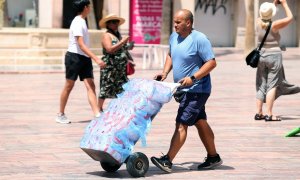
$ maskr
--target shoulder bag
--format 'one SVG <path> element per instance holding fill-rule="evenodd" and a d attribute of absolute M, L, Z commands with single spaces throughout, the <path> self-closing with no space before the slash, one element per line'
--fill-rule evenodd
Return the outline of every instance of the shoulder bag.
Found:
<path fill-rule="evenodd" d="M 246 58 L 246 64 L 252 67 L 252 68 L 256 68 L 258 64 L 260 57 L 260 51 L 264 43 L 271 28 L 272 22 L 270 22 L 266 32 L 260 45 L 258 48 L 256 48 L 249 53 Z"/>

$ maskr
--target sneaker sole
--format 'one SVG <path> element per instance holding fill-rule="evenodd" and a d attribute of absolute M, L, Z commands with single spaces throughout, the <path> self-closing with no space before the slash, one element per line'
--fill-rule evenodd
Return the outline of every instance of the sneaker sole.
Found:
<path fill-rule="evenodd" d="M 161 164 L 156 161 L 156 160 L 151 158 L 152 163 L 159 168 L 164 171 L 168 173 L 171 173 L 172 170 L 171 169 L 167 169 L 163 166 L 161 166 Z"/>
<path fill-rule="evenodd" d="M 61 121 L 57 120 L 56 121 L 57 123 L 66 124 L 72 123 L 70 121 L 66 122 Z"/>
<path fill-rule="evenodd" d="M 198 170 L 212 169 L 217 167 L 221 165 L 223 162 L 221 159 L 218 163 L 215 163 L 211 165 L 206 167 L 198 168 Z"/>

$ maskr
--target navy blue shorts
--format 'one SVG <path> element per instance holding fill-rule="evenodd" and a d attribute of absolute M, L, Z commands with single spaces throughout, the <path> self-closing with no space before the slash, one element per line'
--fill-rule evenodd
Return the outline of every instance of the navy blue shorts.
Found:
<path fill-rule="evenodd" d="M 183 100 L 181 101 L 179 106 L 177 115 L 176 120 L 177 123 L 179 123 L 190 126 L 194 125 L 198 120 L 202 119 L 206 120 L 207 118 L 205 110 L 205 104 L 210 94 L 206 93 L 191 93 L 187 92 L 184 96 Z"/>
<path fill-rule="evenodd" d="M 66 79 L 68 79 L 76 81 L 79 75 L 80 80 L 82 81 L 87 78 L 93 78 L 93 68 L 91 59 L 85 56 L 79 54 L 68 52 L 67 52 L 65 56 L 65 61 L 66 75 Z"/>

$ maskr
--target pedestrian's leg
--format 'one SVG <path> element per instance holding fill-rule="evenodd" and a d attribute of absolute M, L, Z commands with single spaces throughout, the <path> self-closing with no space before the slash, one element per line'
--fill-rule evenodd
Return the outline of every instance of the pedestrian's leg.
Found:
<path fill-rule="evenodd" d="M 105 99 L 103 98 L 98 98 L 98 107 L 101 112 L 103 111 L 103 106 Z"/>
<path fill-rule="evenodd" d="M 214 168 L 220 166 L 223 162 L 219 155 L 220 154 L 217 154 L 214 141 L 214 134 L 212 130 L 206 120 L 202 119 L 195 124 L 195 127 L 196 125 L 200 137 L 205 147 L 207 152 L 207 156 L 205 159 L 205 161 L 198 166 L 198 170 L 202 170 Z"/>
<path fill-rule="evenodd" d="M 159 158 L 155 157 L 151 157 L 151 160 L 153 164 L 162 170 L 169 173 L 172 171 L 172 162 L 178 152 L 183 145 L 186 139 L 187 133 L 187 128 L 189 127 L 180 123 L 176 123 L 176 127 L 171 141 L 169 150 L 167 154 Z"/>
<path fill-rule="evenodd" d="M 265 118 L 266 121 L 281 121 L 281 118 L 274 115 L 273 116 L 273 111 L 272 111 L 275 100 L 276 90 L 276 88 L 272 88 L 269 92 L 267 92 L 266 100 L 267 110 L 267 116 Z"/>
<path fill-rule="evenodd" d="M 198 131 L 200 138 L 206 149 L 207 153 L 209 156 L 213 156 L 217 155 L 217 154 L 214 141 L 214 134 L 212 130 L 207 122 L 207 120 L 199 120 L 195 125 Z"/>
<path fill-rule="evenodd" d="M 263 105 L 263 101 L 259 99 L 256 99 L 256 102 L 257 112 L 259 115 L 263 115 L 263 110 L 262 109 Z"/>
<path fill-rule="evenodd" d="M 72 91 L 73 87 L 74 87 L 75 81 L 67 79 L 66 80 L 65 85 L 61 93 L 60 100 L 60 113 L 63 114 L 64 114 L 65 109 L 68 99 L 69 96 L 71 91 Z"/>
<path fill-rule="evenodd" d="M 84 83 L 86 87 L 87 91 L 88 99 L 90 105 L 93 111 L 95 116 L 97 116 L 99 113 L 99 109 L 97 105 L 97 99 L 96 95 L 95 88 L 94 80 L 91 78 L 86 78 L 85 80 L 84 78 Z"/>
<path fill-rule="evenodd" d="M 261 99 L 257 98 L 256 101 L 257 112 L 254 117 L 254 120 L 265 120 L 265 116 L 266 117 L 263 113 L 263 108 L 262 110 L 263 106 L 263 101 Z"/>
<path fill-rule="evenodd" d="M 265 65 L 261 65 L 257 68 L 256 81 L 256 104 L 257 112 L 254 117 L 255 120 L 263 120 L 265 119 L 265 115 L 263 113 L 263 104 L 266 98 L 267 86 L 268 76 L 268 72 L 264 69 L 266 69 Z"/>
<path fill-rule="evenodd" d="M 266 106 L 267 111 L 267 115 L 269 116 L 273 115 L 272 108 L 273 110 L 273 105 L 275 100 L 276 90 L 276 88 L 272 88 L 271 90 L 267 92 L 266 99 L 266 104 L 267 108 Z"/>
<path fill-rule="evenodd" d="M 185 142 L 187 135 L 187 131 L 188 127 L 189 126 L 185 125 L 179 123 L 176 123 L 176 127 L 172 138 L 169 150 L 167 154 L 171 162 L 172 162 L 178 152 Z"/>

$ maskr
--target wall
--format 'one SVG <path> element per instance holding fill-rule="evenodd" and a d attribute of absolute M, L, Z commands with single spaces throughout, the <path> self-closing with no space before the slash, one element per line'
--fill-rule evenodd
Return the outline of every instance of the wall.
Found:
<path fill-rule="evenodd" d="M 176 11 L 178 11 L 180 9 L 187 9 L 191 11 L 193 13 L 194 13 L 195 1 L 196 0 L 173 0 L 173 13 L 172 18 Z"/>
<path fill-rule="evenodd" d="M 122 17 L 126 19 L 125 23 L 120 27 L 120 31 L 124 34 L 129 34 L 129 18 L 130 14 L 129 16 L 130 7 L 129 2 L 130 4 L 130 0 L 121 0 L 120 3 L 120 17 Z"/>
<path fill-rule="evenodd" d="M 53 9 L 53 16 L 52 27 L 55 28 L 61 28 L 62 26 L 62 18 L 63 14 L 62 16 L 63 8 L 63 0 L 53 0 L 52 4 L 54 8 Z M 40 0 L 40 4 L 41 2 L 43 0 Z"/>
<path fill-rule="evenodd" d="M 39 22 L 40 27 L 51 28 L 60 28 L 62 21 L 62 0 L 39 0 Z M 244 46 L 242 42 L 244 42 L 245 32 L 245 9 L 244 0 L 226 0 L 234 3 L 231 16 L 234 18 L 233 24 L 232 22 L 233 28 L 230 30 L 233 34 L 230 41 L 233 42 L 233 47 L 243 48 Z M 295 19 L 291 25 L 286 29 L 282 31 L 283 43 L 289 47 L 299 47 L 300 43 L 300 4 L 299 0 L 287 0 L 293 12 Z M 129 4 L 130 0 L 104 0 L 104 4 L 103 15 L 107 15 L 109 13 L 114 13 L 121 16 L 125 18 L 126 20 L 125 24 L 120 27 L 121 34 L 128 34 L 129 28 Z M 19 15 L 20 12 L 25 12 L 25 9 L 33 9 L 32 0 L 7 0 L 7 3 L 9 11 L 9 16 L 14 16 Z M 173 13 L 182 8 L 189 9 L 194 13 L 194 9 L 195 5 L 198 0 L 172 0 L 173 6 Z M 169 30 L 173 31 L 172 21 L 173 15 L 164 12 L 164 24 L 163 30 L 164 34 L 162 43 L 166 43 L 168 38 L 167 36 L 170 34 Z M 265 1 L 267 0 L 255 0 L 256 11 L 255 16 L 257 16 L 258 8 L 260 3 Z M 282 17 L 284 14 L 283 9 L 279 8 L 278 17 Z M 224 32 L 222 28 L 219 27 L 218 36 L 224 35 Z M 169 6 L 171 0 L 164 0 L 164 4 Z M 213 1 L 201 0 L 204 2 L 217 2 Z M 209 23 L 205 23 L 208 27 L 211 26 Z M 168 12 L 171 9 L 166 8 Z M 268 0 L 267 1 L 271 2 L 274 0 Z M 167 4 L 166 1 L 170 1 Z"/>
<path fill-rule="evenodd" d="M 52 0 L 40 0 L 39 3 L 39 8 L 38 6 L 39 12 L 39 27 L 42 28 L 47 28 L 52 27 L 53 13 L 53 7 Z M 48 13 L 44 13 L 47 8 Z"/>
<path fill-rule="evenodd" d="M 226 0 L 228 1 L 220 0 L 210 1 L 200 0 L 196 0 L 194 16 L 194 25 L 196 30 L 200 31 L 206 35 L 210 40 L 213 46 L 220 47 L 230 47 L 234 46 L 235 33 L 236 25 L 235 20 L 236 22 L 238 12 L 235 8 L 237 3 L 233 0 Z"/>
<path fill-rule="evenodd" d="M 246 30 L 245 25 L 246 27 L 246 15 L 245 11 L 246 11 L 245 7 L 245 3 L 244 0 L 240 1 L 241 0 L 236 0 L 235 10 L 236 9 L 240 10 L 236 12 L 238 14 L 235 14 L 236 21 L 235 22 L 235 35 L 236 33 L 235 40 L 235 47 L 239 48 L 243 48 L 245 44 L 245 40 Z M 244 8 L 244 11 L 240 11 L 243 10 Z"/>
<path fill-rule="evenodd" d="M 63 4 L 62 0 L 39 0 L 39 23 L 39 27 L 42 28 L 61 28 L 62 26 L 62 15 L 63 9 L 62 11 Z M 47 13 L 45 13 L 45 9 L 47 9 Z"/>
<path fill-rule="evenodd" d="M 28 49 L 33 48 L 66 49 L 68 48 L 69 29 L 65 29 L 43 28 L 45 29 L 39 28 L 3 28 L 0 32 L 0 48 L 7 49 Z M 101 48 L 101 44 L 98 40 L 102 38 L 103 31 L 99 30 L 89 30 L 90 42 L 90 48 Z"/>

